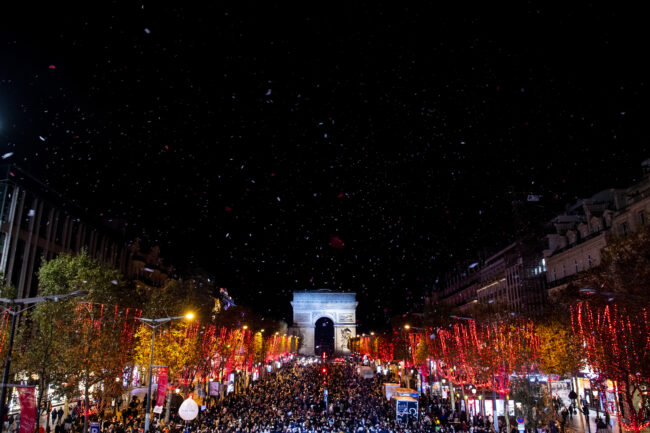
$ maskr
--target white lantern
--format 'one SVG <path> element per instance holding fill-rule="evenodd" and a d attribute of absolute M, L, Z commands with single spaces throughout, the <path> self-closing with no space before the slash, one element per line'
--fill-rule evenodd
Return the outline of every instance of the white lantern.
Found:
<path fill-rule="evenodd" d="M 190 421 L 194 419 L 198 416 L 199 409 L 197 403 L 190 397 L 183 402 L 179 408 L 179 415 L 182 419 L 186 421 Z"/>

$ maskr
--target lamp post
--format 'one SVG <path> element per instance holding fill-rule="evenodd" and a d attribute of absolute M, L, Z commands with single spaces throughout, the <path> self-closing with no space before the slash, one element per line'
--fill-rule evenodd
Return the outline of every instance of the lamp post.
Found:
<path fill-rule="evenodd" d="M 186 319 L 190 320 L 194 318 L 193 313 L 187 313 L 186 315 L 154 319 L 144 318 L 140 317 L 139 320 L 144 324 L 151 328 L 152 332 L 150 358 L 148 377 L 148 387 L 146 399 L 145 416 L 145 423 L 144 432 L 149 433 L 150 418 L 151 398 L 152 380 L 153 360 L 154 352 L 155 330 L 163 324 L 178 319 Z"/>
<path fill-rule="evenodd" d="M 5 404 L 7 397 L 7 388 L 10 387 L 8 383 L 9 377 L 12 351 L 19 313 L 20 314 L 31 308 L 36 304 L 48 301 L 58 302 L 60 299 L 64 299 L 69 297 L 86 295 L 89 292 L 83 291 L 74 291 L 69 293 L 57 295 L 51 295 L 39 297 L 12 299 L 0 298 L 0 303 L 8 304 L 15 307 L 23 307 L 13 310 L 0 304 L 0 308 L 12 316 L 10 334 L 8 343 L 3 375 L 0 393 L 0 419 L 3 419 L 5 412 L 9 413 Z"/>

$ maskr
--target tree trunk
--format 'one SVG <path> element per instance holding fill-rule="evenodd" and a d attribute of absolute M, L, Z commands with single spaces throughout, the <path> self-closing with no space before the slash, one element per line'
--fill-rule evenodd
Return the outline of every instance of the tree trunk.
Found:
<path fill-rule="evenodd" d="M 89 406 L 89 393 L 88 395 L 89 390 L 88 381 L 87 376 L 84 382 L 84 402 L 85 406 L 83 409 L 84 418 L 83 433 L 87 433 L 89 424 L 88 418 Z"/>
<path fill-rule="evenodd" d="M 170 409 L 172 400 L 172 396 L 173 394 L 170 389 L 166 392 L 168 393 L 167 400 L 167 404 L 165 416 L 165 424 L 166 426 L 169 422 L 170 416 Z"/>
<path fill-rule="evenodd" d="M 39 389 L 37 402 L 37 406 L 36 427 L 36 431 L 38 431 L 40 426 L 40 417 L 42 410 L 42 402 L 44 389 L 43 384 L 43 376 L 39 374 Z M 48 412 L 49 415 L 49 410 L 46 408 Z"/>
<path fill-rule="evenodd" d="M 558 416 L 558 414 L 555 410 L 555 406 L 552 404 L 553 400 L 552 387 L 552 381 L 550 373 L 548 376 L 547 384 L 549 399 L 551 402 L 552 406 L 554 409 L 554 415 L 557 416 Z"/>
<path fill-rule="evenodd" d="M 494 430 L 496 432 L 498 432 L 498 421 L 496 392 L 493 388 L 492 393 L 492 414 L 493 418 Z"/>
<path fill-rule="evenodd" d="M 461 385 L 461 413 L 463 410 L 462 406 L 464 403 L 465 408 L 464 409 L 466 420 L 467 421 L 469 420 L 468 405 L 468 400 L 465 398 L 464 385 Z"/>
<path fill-rule="evenodd" d="M 624 433 L 622 428 L 621 419 L 622 415 L 621 406 L 618 395 L 619 394 L 618 385 L 618 384 L 615 380 L 614 384 L 615 388 L 614 387 L 615 392 L 614 393 L 616 408 L 617 419 L 620 433 Z"/>
<path fill-rule="evenodd" d="M 69 402 L 68 397 L 69 396 L 65 395 L 64 402 L 64 412 L 63 419 L 67 418 L 67 417 L 69 413 Z"/>
<path fill-rule="evenodd" d="M 509 408 L 509 401 L 508 394 L 506 394 L 504 400 L 504 411 L 505 417 L 506 433 L 510 433 L 510 429 Z"/>
<path fill-rule="evenodd" d="M 453 382 L 450 380 L 449 379 L 450 398 L 450 400 L 452 412 L 455 411 L 455 391 L 453 386 Z"/>

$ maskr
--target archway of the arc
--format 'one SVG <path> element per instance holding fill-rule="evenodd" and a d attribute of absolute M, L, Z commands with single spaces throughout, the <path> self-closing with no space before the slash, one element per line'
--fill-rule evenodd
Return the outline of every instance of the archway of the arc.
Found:
<path fill-rule="evenodd" d="M 349 339 L 356 336 L 356 308 L 358 304 L 355 293 L 335 292 L 323 289 L 310 291 L 294 292 L 291 304 L 293 309 L 293 332 L 299 335 L 301 341 L 299 353 L 306 355 L 321 355 L 324 349 L 315 346 L 321 346 L 320 340 L 317 342 L 317 335 L 320 339 L 320 331 L 315 331 L 318 326 L 330 320 L 333 331 L 333 346 L 331 350 L 335 355 L 349 354 L 348 343 Z"/>
<path fill-rule="evenodd" d="M 321 356 L 324 352 L 330 357 L 334 352 L 335 345 L 334 338 L 334 322 L 327 317 L 322 317 L 316 321 L 314 331 L 314 349 L 316 355 Z"/>

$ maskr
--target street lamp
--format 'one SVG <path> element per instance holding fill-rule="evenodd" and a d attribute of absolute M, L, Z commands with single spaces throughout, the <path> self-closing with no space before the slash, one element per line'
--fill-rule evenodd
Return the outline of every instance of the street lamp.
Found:
<path fill-rule="evenodd" d="M 16 307 L 20 306 L 24 307 L 13 310 L 0 304 L 0 308 L 12 316 L 11 327 L 2 381 L 0 393 L 0 419 L 3 419 L 4 415 L 8 411 L 5 405 L 11 361 L 11 355 L 14 341 L 14 337 L 17 324 L 17 319 L 18 315 L 31 308 L 35 304 L 50 301 L 58 302 L 60 299 L 64 299 L 69 297 L 86 295 L 89 292 L 77 290 L 66 294 L 50 295 L 39 297 L 12 299 L 0 298 L 0 303 L 8 304 Z"/>
<path fill-rule="evenodd" d="M 424 330 L 424 328 L 413 326 L 406 324 L 405 326 L 404 324 L 404 329 L 408 330 L 413 329 L 420 330 Z"/>
<path fill-rule="evenodd" d="M 152 378 L 153 362 L 154 350 L 155 330 L 163 324 L 178 319 L 186 319 L 191 320 L 194 318 L 194 314 L 190 312 L 183 316 L 178 316 L 154 319 L 144 318 L 140 317 L 139 320 L 151 328 L 152 332 L 150 359 L 148 378 L 148 382 L 147 399 L 145 411 L 145 424 L 144 431 L 149 433 L 151 398 Z"/>

